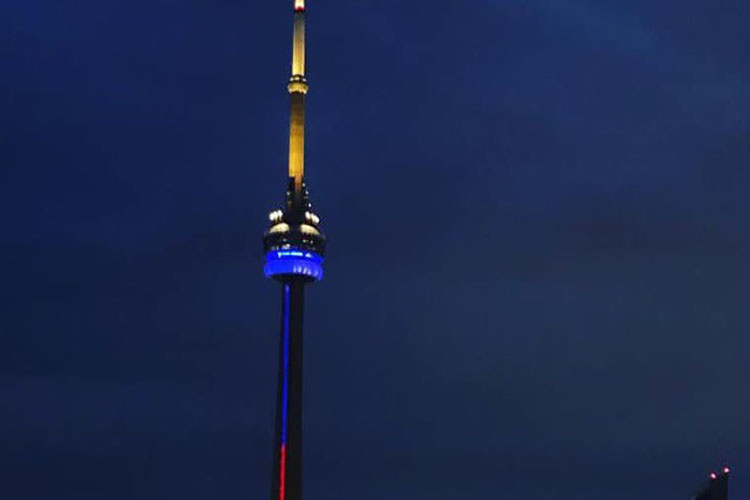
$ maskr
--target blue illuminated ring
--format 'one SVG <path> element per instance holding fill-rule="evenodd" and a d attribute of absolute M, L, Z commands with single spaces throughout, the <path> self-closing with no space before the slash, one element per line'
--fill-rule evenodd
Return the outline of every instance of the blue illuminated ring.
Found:
<path fill-rule="evenodd" d="M 264 269 L 266 277 L 287 276 L 299 276 L 309 278 L 319 282 L 323 277 L 323 257 L 317 253 L 308 251 L 291 249 L 269 251 L 266 255 L 266 263 Z"/>

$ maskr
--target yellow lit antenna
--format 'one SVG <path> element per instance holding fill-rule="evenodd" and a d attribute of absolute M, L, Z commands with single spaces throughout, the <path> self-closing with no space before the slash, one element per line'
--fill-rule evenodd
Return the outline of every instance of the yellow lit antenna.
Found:
<path fill-rule="evenodd" d="M 304 175 L 305 110 L 305 96 L 308 90 L 308 86 L 305 76 L 305 0 L 294 0 L 294 31 L 292 65 L 292 75 L 288 87 L 291 103 L 289 152 L 289 177 L 294 178 L 295 192 L 300 194 Z"/>

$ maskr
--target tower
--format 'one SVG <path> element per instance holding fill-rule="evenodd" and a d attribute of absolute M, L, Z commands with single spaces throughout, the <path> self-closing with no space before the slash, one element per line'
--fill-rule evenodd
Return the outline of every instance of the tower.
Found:
<path fill-rule="evenodd" d="M 281 283 L 282 295 L 281 333 L 271 493 L 271 500 L 302 500 L 302 435 L 303 323 L 305 285 L 321 280 L 323 275 L 322 263 L 326 240 L 319 227 L 320 219 L 313 211 L 304 177 L 305 103 L 308 86 L 305 74 L 305 0 L 294 0 L 294 34 L 291 78 L 287 87 L 290 97 L 290 118 L 288 182 L 284 207 L 269 213 L 270 227 L 265 233 L 263 241 L 266 258 L 265 275 Z"/>
<path fill-rule="evenodd" d="M 692 500 L 728 500 L 728 484 L 730 472 L 731 472 L 729 466 L 724 466 L 720 473 L 712 472 L 709 476 L 709 480 L 703 483 L 698 493 L 692 497 Z"/>

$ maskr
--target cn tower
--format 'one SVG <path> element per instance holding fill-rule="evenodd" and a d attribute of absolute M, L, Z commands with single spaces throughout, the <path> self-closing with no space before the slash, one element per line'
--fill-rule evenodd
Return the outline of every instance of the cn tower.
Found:
<path fill-rule="evenodd" d="M 287 88 L 290 95 L 290 116 L 288 181 L 284 207 L 269 213 L 270 225 L 264 236 L 265 275 L 281 283 L 282 297 L 281 331 L 271 494 L 271 500 L 302 500 L 302 404 L 303 382 L 303 322 L 305 286 L 321 279 L 323 275 L 323 257 L 326 240 L 319 227 L 320 219 L 313 211 L 304 177 L 305 103 L 308 86 L 305 74 L 305 29 L 306 11 L 305 0 L 294 0 L 294 28 L 291 76 Z"/>

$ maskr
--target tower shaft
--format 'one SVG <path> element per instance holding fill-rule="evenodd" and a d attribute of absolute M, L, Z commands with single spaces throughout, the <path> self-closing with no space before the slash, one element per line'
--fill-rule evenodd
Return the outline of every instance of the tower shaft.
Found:
<path fill-rule="evenodd" d="M 283 282 L 282 293 L 281 344 L 280 342 L 275 438 L 271 500 L 302 500 L 302 421 L 303 345 L 304 290 L 305 282 L 300 278 L 290 278 Z"/>

